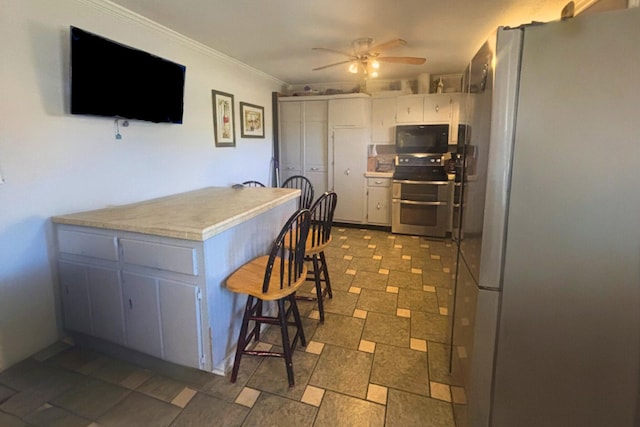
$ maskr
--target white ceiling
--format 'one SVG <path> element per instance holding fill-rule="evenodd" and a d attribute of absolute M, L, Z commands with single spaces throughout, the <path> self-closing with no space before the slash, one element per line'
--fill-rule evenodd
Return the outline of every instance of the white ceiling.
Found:
<path fill-rule="evenodd" d="M 499 26 L 515 26 L 533 21 L 545 22 L 559 19 L 561 11 L 568 0 L 312 0 L 112 0 L 113 2 L 281 80 L 289 84 L 310 84 L 354 81 L 358 79 L 347 72 L 347 64 L 317 71 L 311 69 L 344 60 L 339 54 L 312 50 L 311 47 L 322 47 L 349 52 L 352 39 L 371 36 L 378 44 L 398 37 L 406 40 L 408 45 L 383 52 L 389 56 L 414 56 L 428 58 L 424 66 L 382 63 L 379 79 L 415 78 L 419 73 L 440 74 L 463 72 L 467 62 L 491 32 Z M 577 4 L 593 3 L 588 0 L 581 0 Z"/>

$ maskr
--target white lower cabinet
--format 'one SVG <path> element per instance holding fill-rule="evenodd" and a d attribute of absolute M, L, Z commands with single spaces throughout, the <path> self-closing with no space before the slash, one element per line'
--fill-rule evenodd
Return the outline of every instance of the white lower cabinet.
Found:
<path fill-rule="evenodd" d="M 60 291 L 61 292 L 62 308 L 65 328 L 71 330 L 81 332 L 89 335 L 93 333 L 91 317 L 91 306 L 89 297 L 88 276 L 88 266 L 79 264 L 66 262 L 59 262 L 59 269 Z"/>
<path fill-rule="evenodd" d="M 202 297 L 198 287 L 190 284 L 167 280 L 158 280 L 159 303 L 162 337 L 165 359 L 186 366 L 202 366 L 203 344 L 201 326 L 201 315 L 200 304 Z"/>
<path fill-rule="evenodd" d="M 197 286 L 135 273 L 123 272 L 123 292 L 125 305 L 126 335 L 128 347 L 176 363 L 189 366 L 199 366 L 203 346 L 200 323 L 200 293 Z"/>
<path fill-rule="evenodd" d="M 91 302 L 91 312 L 93 323 L 93 335 L 106 340 L 123 345 L 125 342 L 124 319 L 121 281 L 117 270 L 97 267 L 90 267 L 88 270 L 88 283 Z"/>
<path fill-rule="evenodd" d="M 125 344 L 124 331 L 122 297 L 119 275 L 118 270 L 81 263 L 60 261 L 59 266 L 59 272 L 63 309 L 64 325 L 66 329 L 102 338 L 106 340 L 120 344 Z"/>
<path fill-rule="evenodd" d="M 367 178 L 367 222 L 371 224 L 387 226 L 391 226 L 390 210 L 391 188 L 391 178 Z"/>
<path fill-rule="evenodd" d="M 123 277 L 123 294 L 125 305 L 125 318 L 126 340 L 128 347 L 162 359 L 162 343 L 161 339 L 159 307 L 157 284 L 157 279 L 150 277 L 124 272 Z"/>
<path fill-rule="evenodd" d="M 62 227 L 58 230 L 59 252 L 59 275 L 64 325 L 67 330 L 91 336 L 178 364 L 202 369 L 205 365 L 202 308 L 202 292 L 198 284 L 200 263 L 198 246 L 191 246 L 182 241 L 153 239 L 145 240 L 140 236 L 118 238 L 117 232 L 98 231 L 88 228 L 84 231 L 76 227 Z"/>

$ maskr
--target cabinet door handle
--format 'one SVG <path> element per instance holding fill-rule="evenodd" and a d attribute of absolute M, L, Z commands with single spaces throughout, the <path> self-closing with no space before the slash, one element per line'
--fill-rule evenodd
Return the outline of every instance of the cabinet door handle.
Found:
<path fill-rule="evenodd" d="M 310 170 L 313 171 L 319 171 L 319 168 L 317 167 L 311 167 Z"/>
<path fill-rule="evenodd" d="M 132 299 L 130 297 L 128 300 L 129 304 L 129 308 L 132 309 L 133 309 Z"/>
<path fill-rule="evenodd" d="M 382 184 L 382 181 L 375 181 L 375 184 Z"/>
<path fill-rule="evenodd" d="M 378 201 L 377 206 L 377 210 L 380 210 L 381 209 L 381 205 Z"/>
<path fill-rule="evenodd" d="M 350 174 L 350 169 L 348 168 L 345 172 L 345 173 L 348 177 Z"/>
<path fill-rule="evenodd" d="M 407 109 L 407 113 L 410 114 L 411 113 L 411 109 L 409 106 Z"/>
<path fill-rule="evenodd" d="M 435 112 L 439 112 L 439 105 L 436 105 L 435 108 Z"/>

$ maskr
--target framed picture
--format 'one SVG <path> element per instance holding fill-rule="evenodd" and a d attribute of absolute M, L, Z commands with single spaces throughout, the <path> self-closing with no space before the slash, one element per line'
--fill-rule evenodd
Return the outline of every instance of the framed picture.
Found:
<path fill-rule="evenodd" d="M 241 127 L 241 136 L 247 138 L 265 138 L 264 123 L 264 109 L 263 107 L 246 103 L 240 101 Z"/>
<path fill-rule="evenodd" d="M 234 107 L 234 97 L 230 94 L 214 90 L 212 90 L 213 116 L 214 128 L 215 146 L 220 147 L 235 147 Z"/>

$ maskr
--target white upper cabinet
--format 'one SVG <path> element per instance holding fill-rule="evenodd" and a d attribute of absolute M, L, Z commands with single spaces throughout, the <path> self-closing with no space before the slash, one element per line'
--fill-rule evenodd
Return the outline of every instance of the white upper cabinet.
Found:
<path fill-rule="evenodd" d="M 284 100 L 279 101 L 280 115 L 280 164 L 281 182 L 293 175 L 303 175 L 311 180 L 316 194 L 321 194 L 327 190 L 328 136 L 328 103 L 327 99 L 319 100 L 306 99 L 302 100 Z"/>
<path fill-rule="evenodd" d="M 393 143 L 394 139 L 394 128 L 396 120 L 396 111 L 397 101 L 395 97 L 388 97 L 384 98 L 372 98 L 371 103 L 371 141 L 377 143 Z"/>
<path fill-rule="evenodd" d="M 302 120 L 302 102 L 284 102 L 280 104 L 280 157 L 281 169 L 294 171 L 293 175 L 301 172 L 302 154 L 301 148 L 303 135 Z"/>
<path fill-rule="evenodd" d="M 370 103 L 368 97 L 360 97 L 356 98 L 347 98 L 333 99 L 329 100 L 329 125 L 334 128 L 339 127 L 363 128 L 369 126 L 369 119 Z"/>
<path fill-rule="evenodd" d="M 396 123 L 419 123 L 423 121 L 424 97 L 423 95 L 407 95 L 397 97 L 397 104 Z"/>
<path fill-rule="evenodd" d="M 451 113 L 452 109 L 451 104 L 451 96 L 448 94 L 430 94 L 424 96 L 423 121 L 425 123 L 431 123 L 435 124 L 444 123 L 449 123 L 451 119 Z"/>

